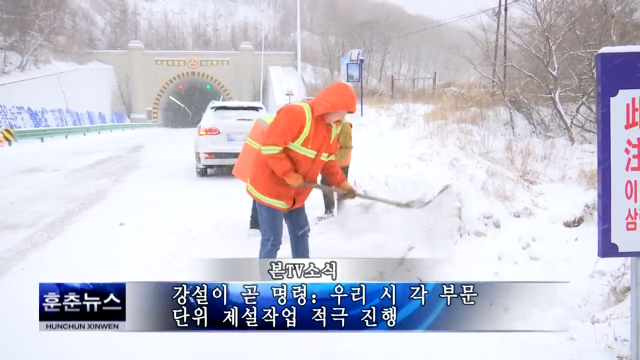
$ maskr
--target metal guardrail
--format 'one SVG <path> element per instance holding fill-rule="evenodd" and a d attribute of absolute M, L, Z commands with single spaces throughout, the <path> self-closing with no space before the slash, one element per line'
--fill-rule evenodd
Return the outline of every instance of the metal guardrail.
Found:
<path fill-rule="evenodd" d="M 21 140 L 36 139 L 40 139 L 43 143 L 45 138 L 63 136 L 66 138 L 71 135 L 85 135 L 88 133 L 112 132 L 118 130 L 124 131 L 130 129 L 130 130 L 148 128 L 155 128 L 160 127 L 160 123 L 124 123 L 122 124 L 90 125 L 84 126 L 62 127 L 27 129 L 14 129 L 15 140 L 11 141 L 8 139 L 0 139 L 6 141 L 10 147 L 13 141 L 17 142 Z"/>

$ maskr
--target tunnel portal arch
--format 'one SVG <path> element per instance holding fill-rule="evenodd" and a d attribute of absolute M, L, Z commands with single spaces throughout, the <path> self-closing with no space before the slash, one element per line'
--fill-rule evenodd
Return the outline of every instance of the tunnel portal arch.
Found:
<path fill-rule="evenodd" d="M 152 121 L 157 122 L 159 121 L 160 105 L 166 93 L 174 83 L 184 79 L 196 77 L 203 79 L 210 82 L 218 88 L 227 101 L 234 100 L 232 94 L 224 84 L 214 77 L 204 72 L 198 71 L 185 71 L 187 72 L 182 72 L 175 75 L 166 81 L 158 91 L 154 99 L 152 110 Z"/>

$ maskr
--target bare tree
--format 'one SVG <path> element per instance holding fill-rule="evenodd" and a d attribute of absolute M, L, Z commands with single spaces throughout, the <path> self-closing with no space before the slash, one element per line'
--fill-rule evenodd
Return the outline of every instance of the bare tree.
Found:
<path fill-rule="evenodd" d="M 13 49 L 30 41 L 27 22 L 22 22 L 28 11 L 24 10 L 34 3 L 64 4 L 66 10 L 54 16 L 50 23 L 59 23 L 61 18 L 63 24 L 50 32 L 52 46 L 63 46 L 59 49 L 50 48 L 53 52 L 71 53 L 67 47 L 78 53 L 83 48 L 123 49 L 134 38 L 143 40 L 148 49 L 215 49 L 224 50 L 236 48 L 242 40 L 252 40 L 256 47 L 263 37 L 254 30 L 229 19 L 230 3 L 220 1 L 214 3 L 192 18 L 185 18 L 182 13 L 172 11 L 168 6 L 148 0 L 86 0 L 86 6 L 71 6 L 69 0 L 0 0 L 9 6 L 11 14 L 17 14 L 15 22 L 2 31 L 5 48 Z M 365 55 L 364 78 L 367 86 L 384 87 L 390 74 L 411 72 L 418 74 L 430 73 L 437 64 L 426 58 L 434 55 L 440 49 L 425 51 L 420 48 L 439 47 L 437 37 L 423 34 L 403 35 L 403 31 L 427 26 L 435 21 L 406 13 L 397 6 L 374 0 L 363 0 L 367 5 L 342 0 L 304 1 L 301 15 L 303 36 L 303 62 L 329 69 L 331 79 L 337 79 L 338 61 L 350 49 L 362 49 Z M 272 13 L 276 19 L 275 24 L 267 27 L 265 46 L 270 50 L 285 51 L 295 50 L 296 34 L 296 2 L 292 0 L 243 0 L 243 6 L 251 5 Z M 48 41 L 42 41 L 32 54 L 36 56 Z M 455 28 L 445 27 L 450 33 Z M 39 25 L 47 22 L 41 19 Z M 320 41 L 307 41 L 316 38 Z"/>
<path fill-rule="evenodd" d="M 135 15 L 128 0 L 113 0 L 104 2 L 106 6 L 106 12 L 104 16 L 104 19 L 107 24 L 108 32 L 109 36 L 108 41 L 109 48 L 116 49 L 120 49 L 125 48 L 127 43 L 131 40 L 132 34 L 132 25 L 135 21 L 136 25 L 138 20 L 134 20 Z"/>
<path fill-rule="evenodd" d="M 24 41 L 22 43 L 20 51 L 21 59 L 16 68 L 22 71 L 31 63 L 35 60 L 37 63 L 37 57 L 38 49 L 42 46 L 52 47 L 53 45 L 49 37 L 55 28 L 62 26 L 61 18 L 58 13 L 60 11 L 58 2 L 47 2 L 40 0 L 28 0 L 24 2 L 26 6 L 23 21 L 23 25 L 26 29 Z"/>
<path fill-rule="evenodd" d="M 131 20 L 132 24 L 129 27 L 132 29 L 133 39 L 137 40 L 141 40 L 141 35 L 140 16 L 138 2 L 134 0 L 134 5 L 132 10 L 130 14 L 131 16 Z"/>
<path fill-rule="evenodd" d="M 579 138 L 588 141 L 592 140 L 596 130 L 595 90 L 596 86 L 594 57 L 600 48 L 610 44 L 624 44 L 635 40 L 630 34 L 639 28 L 638 4 L 631 0 L 544 0 L 522 0 L 516 5 L 521 16 L 511 20 L 506 40 L 512 49 L 509 61 L 505 64 L 492 58 L 491 54 L 496 46 L 492 44 L 494 24 L 480 23 L 479 30 L 473 36 L 477 48 L 481 50 L 482 57 L 463 56 L 482 78 L 501 89 L 500 95 L 509 109 L 523 114 L 537 132 L 549 135 L 557 132 L 575 144 Z M 490 76 L 491 70 L 506 65 L 509 69 L 509 82 L 507 87 L 499 72 Z"/>
<path fill-rule="evenodd" d="M 146 16 L 146 20 L 143 29 L 142 34 L 142 38 L 144 43 L 146 47 L 153 49 L 157 48 L 160 44 L 160 37 L 162 34 L 157 27 L 155 18 L 152 11 L 149 11 Z"/>

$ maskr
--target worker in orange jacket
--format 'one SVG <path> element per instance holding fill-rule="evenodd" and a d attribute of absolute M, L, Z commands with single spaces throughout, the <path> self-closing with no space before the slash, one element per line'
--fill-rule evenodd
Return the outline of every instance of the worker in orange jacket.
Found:
<path fill-rule="evenodd" d="M 356 97 L 351 87 L 344 83 L 335 83 L 322 90 L 310 101 L 288 104 L 281 108 L 274 117 L 264 117 L 256 121 L 243 148 L 234 168 L 233 175 L 246 182 L 248 194 L 256 201 L 261 239 L 259 258 L 276 258 L 282 242 L 283 230 L 283 219 L 287 226 L 291 244 L 292 258 L 309 258 L 309 223 L 305 209 L 305 203 L 312 190 L 303 183 L 316 183 L 320 173 L 331 186 L 344 190 L 346 199 L 355 197 L 356 190 L 350 185 L 335 159 L 338 148 L 338 137 L 340 122 L 348 113 L 354 113 L 356 109 Z"/>
<path fill-rule="evenodd" d="M 352 142 L 352 124 L 344 119 L 339 124 L 340 130 L 338 136 L 338 150 L 336 154 L 336 161 L 338 166 L 339 166 L 347 179 L 348 177 L 351 155 L 353 147 Z M 334 210 L 337 204 L 338 212 L 342 211 L 345 196 L 338 194 L 337 201 L 333 193 L 327 192 L 323 192 L 324 207 L 325 207 L 324 217 L 329 217 L 334 215 Z M 329 185 L 329 181 L 323 176 L 321 179 L 321 183 L 325 185 Z"/>

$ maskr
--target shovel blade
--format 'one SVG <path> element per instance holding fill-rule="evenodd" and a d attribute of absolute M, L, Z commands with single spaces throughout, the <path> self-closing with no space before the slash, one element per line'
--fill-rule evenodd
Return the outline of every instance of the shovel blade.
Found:
<path fill-rule="evenodd" d="M 429 205 L 443 193 L 448 189 L 450 188 L 450 184 L 446 184 L 435 196 L 428 200 L 413 200 L 405 203 L 401 206 L 399 207 L 414 209 L 418 209 L 423 208 Z"/>

